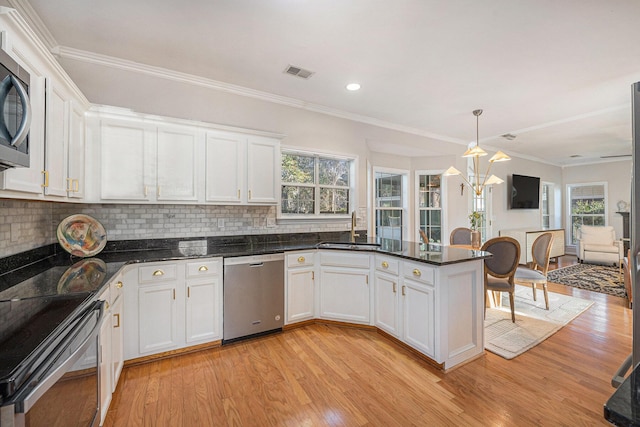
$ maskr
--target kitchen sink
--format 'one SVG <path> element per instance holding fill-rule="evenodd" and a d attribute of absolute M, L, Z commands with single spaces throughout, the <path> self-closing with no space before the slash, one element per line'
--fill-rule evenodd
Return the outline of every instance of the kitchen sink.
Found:
<path fill-rule="evenodd" d="M 373 243 L 355 242 L 325 242 L 317 244 L 317 248 L 322 249 L 338 249 L 361 250 L 377 250 L 380 246 L 380 244 Z"/>

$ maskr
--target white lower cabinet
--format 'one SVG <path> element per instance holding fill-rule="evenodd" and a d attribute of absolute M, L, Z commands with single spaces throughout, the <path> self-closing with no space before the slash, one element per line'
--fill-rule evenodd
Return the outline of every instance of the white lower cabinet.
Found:
<path fill-rule="evenodd" d="M 315 316 L 315 252 L 296 252 L 294 253 L 288 253 L 285 258 L 286 277 L 285 296 L 286 303 L 285 308 L 286 313 L 285 324 L 291 324 L 301 321 L 313 319 Z"/>
<path fill-rule="evenodd" d="M 133 268 L 126 273 L 125 281 L 132 284 L 125 287 L 125 316 L 128 320 L 124 339 L 125 360 L 128 360 L 222 339 L 222 258 L 204 258 L 200 259 L 152 263 L 146 263 Z"/>
<path fill-rule="evenodd" d="M 99 342 L 100 347 L 99 358 L 99 365 L 100 426 L 103 424 L 111 401 L 112 394 L 115 390 L 122 370 L 124 357 L 123 350 L 123 311 L 124 299 L 122 295 L 123 283 L 123 278 L 119 275 L 112 279 L 109 285 L 98 298 L 105 301 L 103 320 L 100 331 Z"/>
<path fill-rule="evenodd" d="M 400 308 L 400 283 L 398 273 L 398 268 L 399 262 L 391 257 L 375 255 L 375 276 L 374 319 L 374 323 L 376 327 L 398 338 L 401 338 Z"/>
<path fill-rule="evenodd" d="M 402 287 L 402 297 L 403 329 L 402 340 L 407 344 L 423 353 L 431 358 L 435 358 L 435 317 L 434 312 L 435 290 L 433 286 L 426 285 L 410 280 L 404 279 Z"/>
<path fill-rule="evenodd" d="M 344 251 L 329 251 L 319 251 L 320 261 L 320 305 L 319 318 L 341 321 L 352 323 L 370 324 L 371 314 L 371 303 L 370 280 L 371 275 L 370 268 L 371 254 L 355 254 Z"/>

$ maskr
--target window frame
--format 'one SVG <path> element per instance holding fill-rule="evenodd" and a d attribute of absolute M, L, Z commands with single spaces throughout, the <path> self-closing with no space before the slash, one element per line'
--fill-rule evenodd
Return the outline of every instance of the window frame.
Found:
<path fill-rule="evenodd" d="M 601 214 L 585 215 L 590 217 L 603 216 L 603 225 L 608 225 L 608 182 L 591 182 L 589 183 L 578 183 L 566 184 L 566 228 L 568 232 L 566 232 L 567 246 L 577 247 L 577 243 L 574 243 L 574 230 L 572 218 L 573 218 L 571 206 L 572 204 L 572 198 L 571 193 L 572 189 L 580 187 L 586 187 L 601 186 L 603 187 L 603 191 L 604 213 Z M 580 216 L 585 216 L 584 214 Z"/>
<path fill-rule="evenodd" d="M 315 221 L 327 221 L 340 220 L 341 223 L 346 218 L 350 218 L 351 212 L 358 209 L 357 204 L 357 199 L 358 195 L 357 186 L 358 157 L 353 155 L 340 154 L 306 150 L 290 147 L 281 147 L 280 154 L 280 167 L 282 168 L 283 155 L 294 155 L 311 157 L 315 157 L 314 174 L 314 183 L 288 183 L 282 181 L 282 171 L 280 172 L 279 181 L 279 193 L 277 207 L 277 220 L 285 222 L 291 220 L 292 222 Z M 314 214 L 286 213 L 282 213 L 282 188 L 287 185 L 310 188 L 314 188 Z M 349 187 L 319 184 L 319 172 L 320 164 L 319 159 L 345 161 L 349 162 Z M 348 189 L 348 203 L 347 212 L 343 214 L 320 213 L 320 190 L 325 188 L 338 189 Z"/>
<path fill-rule="evenodd" d="M 380 167 L 373 167 L 372 174 L 373 207 L 372 224 L 372 232 L 373 236 L 379 237 L 377 220 L 379 211 L 387 211 L 392 210 L 401 212 L 401 220 L 400 241 L 407 240 L 408 235 L 409 215 L 409 178 L 410 170 L 395 169 Z M 379 207 L 377 203 L 377 174 L 381 173 L 393 175 L 397 175 L 401 177 L 401 207 Z"/>
<path fill-rule="evenodd" d="M 440 176 L 440 233 L 441 235 L 440 244 L 445 245 L 449 245 L 449 236 L 450 232 L 447 228 L 447 180 L 444 174 L 445 170 L 416 170 L 414 173 L 415 185 L 415 208 L 416 234 L 413 238 L 416 242 L 420 242 L 421 239 L 417 230 L 421 228 L 421 211 L 431 211 L 436 210 L 436 208 L 420 207 L 420 176 Z"/>

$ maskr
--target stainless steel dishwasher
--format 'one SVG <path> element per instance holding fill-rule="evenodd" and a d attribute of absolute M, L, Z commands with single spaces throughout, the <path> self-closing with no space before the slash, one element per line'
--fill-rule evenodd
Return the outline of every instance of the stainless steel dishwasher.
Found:
<path fill-rule="evenodd" d="M 223 344 L 249 337 L 282 330 L 284 323 L 284 254 L 265 255 L 224 258 L 224 303 Z"/>

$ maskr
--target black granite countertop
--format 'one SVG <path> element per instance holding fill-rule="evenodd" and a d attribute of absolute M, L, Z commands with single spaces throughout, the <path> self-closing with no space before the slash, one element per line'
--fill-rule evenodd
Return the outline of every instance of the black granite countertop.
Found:
<path fill-rule="evenodd" d="M 640 373 L 637 366 L 632 372 L 615 391 L 606 403 L 604 407 L 604 415 L 606 420 L 617 426 L 640 426 Z"/>

